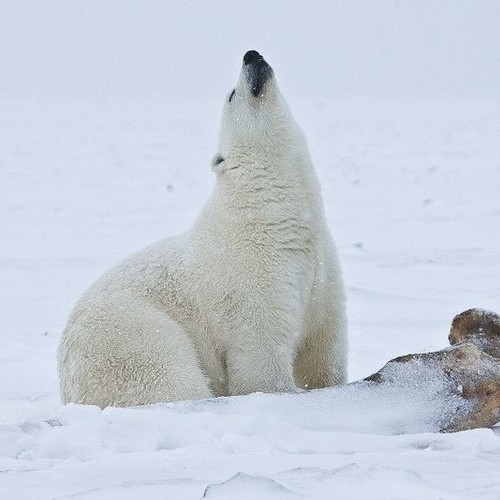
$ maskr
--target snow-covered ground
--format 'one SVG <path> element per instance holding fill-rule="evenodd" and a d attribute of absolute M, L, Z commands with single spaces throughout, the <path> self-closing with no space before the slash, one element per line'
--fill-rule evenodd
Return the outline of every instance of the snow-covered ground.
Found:
<path fill-rule="evenodd" d="M 67 313 L 85 287 L 116 260 L 158 238 L 185 230 L 198 213 L 214 182 L 208 163 L 215 149 L 219 103 L 130 100 L 97 102 L 72 100 L 54 101 L 2 100 L 2 176 L 0 199 L 1 248 L 0 335 L 0 498 L 202 498 L 289 498 L 498 498 L 500 494 L 500 436 L 493 430 L 479 430 L 450 435 L 437 434 L 417 420 L 430 411 L 402 391 L 401 399 L 374 401 L 373 396 L 342 398 L 328 390 L 306 395 L 259 395 L 198 403 L 182 403 L 138 409 L 106 409 L 59 405 L 55 352 Z M 495 100 L 382 100 L 317 100 L 290 103 L 307 134 L 323 188 L 326 212 L 340 252 L 348 290 L 351 347 L 350 380 L 376 372 L 391 356 L 445 347 L 448 327 L 453 315 L 471 306 L 500 310 L 500 102 Z"/>
<path fill-rule="evenodd" d="M 434 422 L 442 409 L 431 399 L 439 390 L 439 380 L 417 379 L 384 395 L 362 387 L 348 392 L 332 389 L 297 395 L 262 395 L 126 409 L 60 406 L 55 353 L 68 312 L 85 288 L 105 270 L 126 255 L 158 239 L 188 229 L 215 182 L 208 166 L 214 152 L 222 98 L 236 80 L 243 52 L 258 49 L 273 66 L 283 92 L 306 133 L 322 185 L 326 213 L 338 247 L 347 285 L 350 328 L 350 380 L 366 377 L 396 355 L 444 348 L 450 322 L 455 313 L 474 306 L 500 311 L 500 66 L 498 62 L 500 7 L 497 0 L 412 0 L 354 0 L 349 2 L 277 0 L 193 0 L 189 2 L 99 0 L 1 0 L 0 15 L 0 499 L 225 499 L 330 498 L 353 499 L 500 499 L 500 428 L 439 435 Z"/>

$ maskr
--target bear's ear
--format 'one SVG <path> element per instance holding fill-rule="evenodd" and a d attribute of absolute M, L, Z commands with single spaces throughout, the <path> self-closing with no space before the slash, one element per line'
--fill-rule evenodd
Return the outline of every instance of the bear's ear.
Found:
<path fill-rule="evenodd" d="M 224 163 L 225 159 L 219 154 L 216 154 L 213 158 L 211 162 L 211 166 L 213 171 L 216 172 L 220 172 L 224 170 Z"/>

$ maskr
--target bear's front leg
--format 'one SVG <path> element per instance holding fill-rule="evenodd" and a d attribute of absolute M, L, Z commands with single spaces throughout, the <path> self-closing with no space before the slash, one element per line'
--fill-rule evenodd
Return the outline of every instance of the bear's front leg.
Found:
<path fill-rule="evenodd" d="M 238 336 L 238 342 L 233 342 L 226 352 L 226 360 L 229 394 L 234 395 L 248 394 L 254 392 L 299 392 L 300 390 L 295 383 L 293 373 L 293 362 L 295 355 L 294 341 L 290 332 L 278 331 L 270 325 L 266 325 L 251 331 L 239 330 L 233 338 Z"/>
<path fill-rule="evenodd" d="M 323 317 L 319 312 L 315 314 L 316 323 L 311 324 L 299 348 L 294 364 L 295 379 L 298 385 L 305 389 L 313 389 L 333 386 L 347 383 L 347 321 L 343 301 L 332 301 L 329 305 L 324 307 Z"/>

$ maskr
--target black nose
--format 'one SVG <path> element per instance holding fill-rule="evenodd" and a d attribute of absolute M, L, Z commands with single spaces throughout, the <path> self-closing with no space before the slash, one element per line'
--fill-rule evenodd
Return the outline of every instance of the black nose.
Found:
<path fill-rule="evenodd" d="M 256 50 L 252 50 L 245 53 L 243 60 L 245 68 L 243 69 L 252 94 L 255 97 L 262 96 L 264 86 L 273 76 L 273 70 L 260 54 Z"/>
<path fill-rule="evenodd" d="M 244 56 L 243 60 L 245 65 L 247 65 L 262 59 L 262 57 L 256 50 L 252 50 L 247 52 Z"/>

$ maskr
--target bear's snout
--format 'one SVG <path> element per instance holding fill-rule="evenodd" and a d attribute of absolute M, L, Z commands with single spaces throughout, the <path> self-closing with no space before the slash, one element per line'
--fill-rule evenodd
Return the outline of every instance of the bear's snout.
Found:
<path fill-rule="evenodd" d="M 248 82 L 250 86 L 251 92 L 254 97 L 257 97 L 261 95 L 265 84 L 273 75 L 273 71 L 271 67 L 257 51 L 252 50 L 245 53 L 243 60 Z"/>

